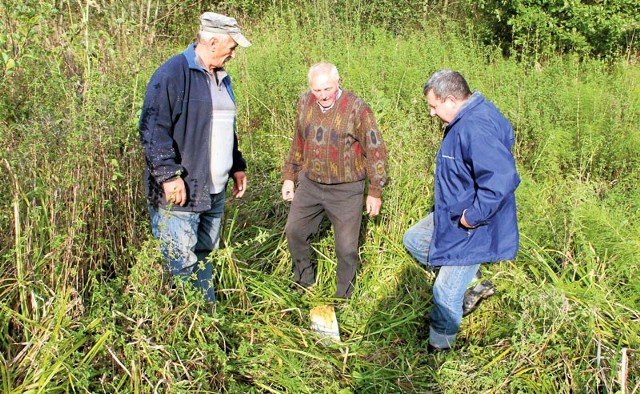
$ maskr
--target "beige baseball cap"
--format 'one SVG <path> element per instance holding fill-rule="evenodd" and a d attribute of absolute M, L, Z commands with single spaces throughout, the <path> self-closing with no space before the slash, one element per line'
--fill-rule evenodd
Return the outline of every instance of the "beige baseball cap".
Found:
<path fill-rule="evenodd" d="M 224 15 L 211 12 L 205 12 L 200 16 L 201 26 L 199 30 L 214 33 L 229 34 L 240 47 L 250 47 L 251 43 L 242 33 L 236 19 Z"/>

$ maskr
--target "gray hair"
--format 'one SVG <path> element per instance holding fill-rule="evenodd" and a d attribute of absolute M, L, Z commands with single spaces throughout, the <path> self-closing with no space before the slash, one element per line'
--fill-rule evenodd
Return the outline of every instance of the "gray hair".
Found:
<path fill-rule="evenodd" d="M 201 30 L 197 33 L 196 42 L 199 43 L 205 43 L 209 44 L 213 41 L 218 42 L 224 37 L 229 35 L 225 33 L 214 33 L 206 31 Z"/>
<path fill-rule="evenodd" d="M 311 66 L 308 72 L 308 81 L 310 84 L 313 77 L 318 74 L 328 74 L 332 79 L 336 81 L 336 82 L 340 80 L 340 77 L 336 66 L 330 63 L 324 62 L 320 62 L 322 63 L 317 63 Z"/>
<path fill-rule="evenodd" d="M 459 72 L 447 69 L 435 72 L 427 81 L 423 90 L 424 95 L 428 95 L 429 91 L 433 91 L 434 96 L 438 99 L 443 99 L 450 95 L 454 96 L 456 99 L 463 100 L 470 96 L 472 93 L 465 79 Z"/>

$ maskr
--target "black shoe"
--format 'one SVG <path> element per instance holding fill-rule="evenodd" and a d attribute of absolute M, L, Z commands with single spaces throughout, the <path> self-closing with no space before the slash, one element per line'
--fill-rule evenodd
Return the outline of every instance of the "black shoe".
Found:
<path fill-rule="evenodd" d="M 463 317 L 475 311 L 483 300 L 486 299 L 495 293 L 496 289 L 493 283 L 489 280 L 485 280 L 471 288 L 467 289 L 464 295 L 463 306 Z"/>

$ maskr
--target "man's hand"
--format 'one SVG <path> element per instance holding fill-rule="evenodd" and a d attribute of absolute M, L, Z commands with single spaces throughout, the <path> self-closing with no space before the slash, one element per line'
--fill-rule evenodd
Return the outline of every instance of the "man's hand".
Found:
<path fill-rule="evenodd" d="M 186 189 L 184 181 L 181 177 L 178 177 L 162 183 L 163 190 L 167 203 L 171 203 L 183 206 L 187 203 Z"/>
<path fill-rule="evenodd" d="M 473 226 L 469 225 L 464 216 L 466 209 L 462 214 L 460 220 L 460 224 L 465 228 L 469 229 L 473 229 L 477 227 L 478 226 Z"/>
<path fill-rule="evenodd" d="M 376 216 L 380 213 L 381 205 L 382 205 L 381 198 L 374 197 L 370 196 L 367 196 L 366 201 L 366 211 L 369 216 Z"/>
<path fill-rule="evenodd" d="M 232 194 L 234 198 L 241 198 L 244 194 L 246 190 L 247 180 L 246 175 L 244 171 L 238 171 L 233 174 L 234 186 L 232 190 Z"/>
<path fill-rule="evenodd" d="M 288 201 L 292 201 L 294 197 L 295 191 L 294 193 L 295 186 L 293 181 L 291 180 L 286 180 L 283 182 L 282 189 L 282 196 L 283 200 Z"/>

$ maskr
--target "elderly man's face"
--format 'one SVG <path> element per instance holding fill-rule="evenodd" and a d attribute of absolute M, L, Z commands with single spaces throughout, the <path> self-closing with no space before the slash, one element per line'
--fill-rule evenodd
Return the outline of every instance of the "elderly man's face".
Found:
<path fill-rule="evenodd" d="M 339 86 L 339 80 L 334 79 L 327 73 L 320 73 L 313 76 L 310 81 L 310 88 L 312 93 L 323 108 L 331 107 L 335 102 Z"/>
<path fill-rule="evenodd" d="M 235 57 L 235 51 L 238 45 L 231 36 L 227 35 L 221 38 L 211 46 L 211 50 L 210 67 L 215 68 L 222 68 L 229 61 Z"/>

